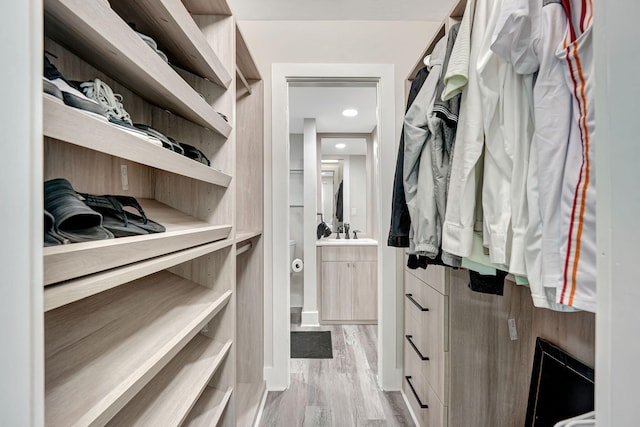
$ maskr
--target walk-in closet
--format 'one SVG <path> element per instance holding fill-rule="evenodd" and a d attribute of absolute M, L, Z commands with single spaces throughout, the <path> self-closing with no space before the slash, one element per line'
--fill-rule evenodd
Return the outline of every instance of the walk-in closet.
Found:
<path fill-rule="evenodd" d="M 639 425 L 637 361 L 640 357 L 637 270 L 640 204 L 636 108 L 640 6 L 633 1 L 577 0 L 343 0 L 335 3 L 310 0 L 27 0 L 0 3 L 3 102 L 0 107 L 3 162 L 1 169 L 0 310 L 0 427 L 109 426 L 341 427 L 356 426 L 483 427 L 630 427 Z"/>

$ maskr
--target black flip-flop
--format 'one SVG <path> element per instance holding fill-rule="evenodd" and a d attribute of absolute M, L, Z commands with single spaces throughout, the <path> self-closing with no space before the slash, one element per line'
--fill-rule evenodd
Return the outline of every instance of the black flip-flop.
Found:
<path fill-rule="evenodd" d="M 133 223 L 129 218 L 129 213 L 125 212 L 119 201 L 112 196 L 99 196 L 81 193 L 80 195 L 86 205 L 102 215 L 103 219 L 103 226 L 117 237 L 124 237 L 144 235 L 149 234 L 149 232 Z"/>
<path fill-rule="evenodd" d="M 44 246 L 52 246 L 70 243 L 67 239 L 57 234 L 54 229 L 55 219 L 52 214 L 45 210 L 44 211 Z"/>
<path fill-rule="evenodd" d="M 59 235 L 73 243 L 109 239 L 114 237 L 112 233 L 102 227 L 102 215 L 85 205 L 68 181 L 62 178 L 57 178 L 44 183 L 44 207 L 54 218 L 54 230 Z"/>
<path fill-rule="evenodd" d="M 166 228 L 162 225 L 148 218 L 139 202 L 134 197 L 117 195 L 111 197 L 118 201 L 123 207 L 132 207 L 138 211 L 139 215 L 137 215 L 129 211 L 125 211 L 129 222 L 140 228 L 145 230 L 149 233 L 158 233 L 165 232 Z"/>

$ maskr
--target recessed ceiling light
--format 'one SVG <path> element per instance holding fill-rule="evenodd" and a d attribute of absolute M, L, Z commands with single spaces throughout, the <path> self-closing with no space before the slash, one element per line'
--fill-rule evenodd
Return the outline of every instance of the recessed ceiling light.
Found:
<path fill-rule="evenodd" d="M 343 116 L 348 117 L 354 117 L 358 115 L 358 111 L 355 109 L 345 109 L 342 113 Z"/>
<path fill-rule="evenodd" d="M 326 159 L 325 160 L 321 160 L 321 163 L 336 163 L 340 162 L 338 160 Z"/>
<path fill-rule="evenodd" d="M 339 143 L 334 146 L 338 149 L 342 149 L 346 148 L 346 144 L 342 143 Z"/>

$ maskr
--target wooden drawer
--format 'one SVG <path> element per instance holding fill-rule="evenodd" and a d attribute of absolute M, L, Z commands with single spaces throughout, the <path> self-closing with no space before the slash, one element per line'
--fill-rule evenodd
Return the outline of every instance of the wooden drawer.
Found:
<path fill-rule="evenodd" d="M 405 278 L 405 298 L 404 302 L 405 332 L 403 337 L 405 344 L 405 353 L 419 362 L 416 366 L 428 381 L 440 399 L 444 401 L 447 394 L 447 385 L 445 379 L 446 368 L 445 364 L 448 348 L 448 297 L 441 294 L 408 273 Z M 429 310 L 423 312 L 419 306 Z M 429 360 L 424 360 L 425 356 Z"/>
<path fill-rule="evenodd" d="M 423 427 L 445 427 L 447 424 L 446 408 L 436 394 L 427 381 L 416 366 L 417 361 L 409 352 L 410 351 L 405 344 L 405 369 L 403 379 L 403 390 L 412 409 L 418 420 Z"/>
<path fill-rule="evenodd" d="M 449 285 L 446 272 L 447 268 L 443 266 L 435 265 L 431 265 L 424 269 L 421 268 L 413 269 L 406 268 L 406 264 L 408 259 L 408 255 L 405 255 L 405 272 L 406 272 L 432 287 L 442 294 L 447 296 L 449 292 Z"/>
<path fill-rule="evenodd" d="M 323 246 L 321 251 L 322 255 L 322 261 L 377 261 L 377 246 Z"/>

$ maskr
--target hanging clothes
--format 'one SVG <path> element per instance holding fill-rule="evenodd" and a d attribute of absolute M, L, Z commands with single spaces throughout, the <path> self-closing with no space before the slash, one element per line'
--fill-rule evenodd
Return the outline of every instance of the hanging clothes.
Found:
<path fill-rule="evenodd" d="M 404 152 L 404 124 L 403 126 L 398 151 L 394 181 L 392 202 L 391 222 L 387 246 L 398 247 L 409 247 L 409 233 L 411 225 L 411 221 L 405 198 L 403 178 Z M 417 74 L 411 84 L 407 104 L 406 111 L 410 108 L 429 74 L 428 68 L 424 66 Z"/>
<path fill-rule="evenodd" d="M 568 311 L 574 309 L 556 302 L 556 290 L 560 285 L 562 273 L 560 248 L 561 244 L 560 219 L 558 215 L 571 118 L 571 96 L 565 84 L 561 61 L 556 58 L 555 50 L 562 41 L 568 22 L 560 0 L 516 0 L 511 3 L 511 10 L 507 11 L 505 23 L 492 47 L 494 51 L 512 62 L 517 72 L 524 75 L 538 74 L 532 91 L 535 128 L 531 143 L 527 177 L 528 222 L 525 237 L 525 255 L 526 269 L 534 305 L 559 311 Z"/>
<path fill-rule="evenodd" d="M 341 181 L 339 185 L 338 191 L 337 191 L 335 196 L 336 204 L 336 216 L 337 222 L 343 222 L 343 217 L 344 219 L 343 212 L 343 181 Z"/>
<path fill-rule="evenodd" d="M 433 166 L 436 156 L 440 155 L 443 146 L 442 133 L 434 133 L 434 121 L 433 108 L 436 86 L 439 79 L 446 50 L 446 39 L 441 39 L 436 45 L 431 55 L 430 62 L 431 66 L 430 73 L 425 83 L 405 116 L 404 129 L 404 190 L 414 235 L 415 251 L 420 254 L 435 258 L 440 251 L 441 231 L 441 219 L 438 215 L 437 197 L 446 192 L 444 187 L 446 174 L 440 179 L 434 179 Z"/>
<path fill-rule="evenodd" d="M 563 4 L 569 23 L 563 40 L 556 52 L 556 56 L 563 61 L 565 81 L 572 95 L 572 116 L 560 210 L 563 241 L 562 251 L 564 267 L 563 281 L 557 296 L 557 302 L 581 309 L 596 312 L 596 260 L 597 256 L 596 235 L 595 115 L 594 62 L 592 24 L 593 12 L 591 0 L 570 2 L 565 0 Z"/>
<path fill-rule="evenodd" d="M 436 175 L 444 175 L 444 192 L 441 192 L 437 198 L 438 204 L 438 214 L 441 227 L 446 214 L 446 205 L 451 173 L 450 164 L 454 154 L 455 139 L 457 129 L 461 95 L 458 94 L 447 100 L 441 99 L 445 86 L 444 74 L 448 67 L 459 30 L 461 24 L 455 24 L 450 28 L 447 38 L 447 45 L 441 74 L 436 87 L 433 110 L 434 120 L 434 133 L 441 133 L 443 137 L 433 139 L 444 141 L 440 156 L 435 156 L 433 168 Z M 462 258 L 446 251 L 441 250 L 440 256 L 444 264 L 455 267 L 461 266 Z"/>

